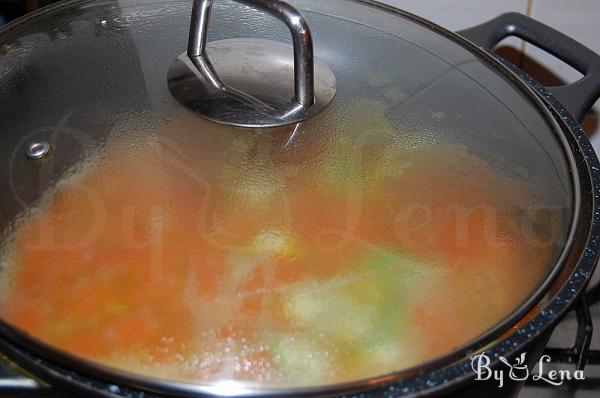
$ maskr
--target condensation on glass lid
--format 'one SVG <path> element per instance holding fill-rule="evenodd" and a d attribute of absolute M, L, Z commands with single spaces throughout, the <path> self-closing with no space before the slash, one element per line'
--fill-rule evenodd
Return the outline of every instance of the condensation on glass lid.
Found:
<path fill-rule="evenodd" d="M 565 209 L 547 205 L 543 190 L 520 176 L 502 172 L 462 144 L 408 143 L 386 116 L 386 106 L 377 101 L 361 100 L 350 104 L 349 119 L 321 132 L 301 128 L 290 141 L 291 130 L 285 128 L 258 134 L 205 122 L 183 109 L 157 133 L 131 143 L 131 126 L 115 128 L 101 157 L 62 181 L 12 229 L 12 241 L 3 248 L 3 290 L 0 313 L 3 319 L 54 347 L 101 364 L 147 376 L 231 388 L 254 386 L 284 388 L 325 385 L 373 377 L 415 366 L 466 343 L 509 315 L 541 281 L 562 243 Z"/>

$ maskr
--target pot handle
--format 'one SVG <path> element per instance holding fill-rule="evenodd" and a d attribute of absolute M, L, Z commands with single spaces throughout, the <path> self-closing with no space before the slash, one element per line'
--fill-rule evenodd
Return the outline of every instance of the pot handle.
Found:
<path fill-rule="evenodd" d="M 516 36 L 542 49 L 558 58 L 585 75 L 576 82 L 561 86 L 547 88 L 574 116 L 577 120 L 581 121 L 586 113 L 600 96 L 600 56 L 585 46 L 560 32 L 527 16 L 517 13 L 506 13 L 482 24 L 456 32 L 486 50 L 490 51 L 503 39 L 510 36 Z"/>

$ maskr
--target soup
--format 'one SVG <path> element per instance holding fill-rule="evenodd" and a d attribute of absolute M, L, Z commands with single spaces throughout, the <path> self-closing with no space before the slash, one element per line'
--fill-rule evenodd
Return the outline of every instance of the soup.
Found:
<path fill-rule="evenodd" d="M 351 381 L 406 369 L 466 344 L 510 314 L 542 280 L 560 247 L 561 235 L 554 226 L 563 224 L 564 211 L 547 210 L 525 178 L 502 172 L 459 144 L 408 143 L 387 119 L 382 104 L 363 101 L 355 104 L 345 129 L 323 134 L 294 126 L 261 132 L 218 128 L 183 111 L 158 132 L 132 142 L 126 125 L 115 130 L 103 153 L 71 173 L 13 227 L 3 255 L 4 286 L 0 310 L 3 319 L 45 342 L 78 356 L 134 373 L 202 384 L 234 382 L 252 386 L 299 387 Z"/>

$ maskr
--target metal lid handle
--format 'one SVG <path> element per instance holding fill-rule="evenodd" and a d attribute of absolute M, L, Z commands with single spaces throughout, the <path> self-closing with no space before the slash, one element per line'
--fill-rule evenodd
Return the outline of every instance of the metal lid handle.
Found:
<path fill-rule="evenodd" d="M 292 34 L 294 53 L 294 69 L 295 101 L 305 107 L 310 107 L 315 103 L 314 82 L 314 58 L 312 37 L 306 21 L 300 12 L 290 5 L 280 0 L 232 0 L 237 2 L 263 11 L 285 23 Z M 213 0 L 194 0 L 187 53 L 189 57 L 203 57 L 207 58 L 206 51 L 208 28 Z"/>

